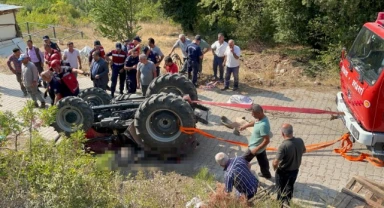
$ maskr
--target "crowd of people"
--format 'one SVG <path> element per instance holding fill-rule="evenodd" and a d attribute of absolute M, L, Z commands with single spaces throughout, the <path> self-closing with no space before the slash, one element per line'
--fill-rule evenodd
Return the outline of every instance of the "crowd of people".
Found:
<path fill-rule="evenodd" d="M 198 86 L 197 82 L 202 71 L 204 55 L 210 51 L 214 54 L 213 65 L 213 80 L 225 83 L 223 90 L 229 89 L 229 81 L 233 73 L 234 81 L 233 90 L 238 90 L 239 60 L 241 52 L 239 47 L 235 45 L 233 40 L 224 41 L 224 35 L 220 33 L 217 41 L 210 45 L 197 34 L 193 40 L 188 39 L 184 34 L 180 34 L 178 39 L 173 46 L 168 56 L 165 56 L 161 49 L 156 45 L 154 38 L 149 38 L 147 44 L 143 44 L 141 39 L 138 35 L 131 40 L 125 40 L 124 43 L 116 43 L 115 48 L 110 51 L 106 51 L 99 40 L 95 40 L 93 49 L 90 52 L 88 59 L 90 71 L 89 74 L 94 86 L 111 92 L 113 98 L 116 94 L 117 83 L 119 82 L 118 90 L 120 94 L 129 93 L 136 93 L 136 89 L 140 89 L 145 96 L 147 87 L 151 81 L 160 75 L 161 68 L 160 63 L 164 62 L 163 68 L 166 73 L 185 73 L 195 86 Z M 32 71 L 37 70 L 38 76 L 36 91 L 40 93 L 39 87 L 45 87 L 44 99 L 49 95 L 52 101 L 52 105 L 59 101 L 56 99 L 68 95 L 72 95 L 76 96 L 79 93 L 68 89 L 79 83 L 69 83 L 72 86 L 68 87 L 68 80 L 64 79 L 57 75 L 61 73 L 67 73 L 70 68 L 73 72 L 73 75 L 76 79 L 78 73 L 84 73 L 79 50 L 76 49 L 73 42 L 67 42 L 67 48 L 62 52 L 57 43 L 52 42 L 48 36 L 43 36 L 44 52 L 34 45 L 32 40 L 28 40 L 25 54 L 21 54 L 20 49 L 15 48 L 7 63 L 9 68 L 15 75 L 25 96 L 30 94 L 37 107 L 37 100 L 41 101 L 41 107 L 45 107 L 45 102 L 42 101 L 25 87 L 26 84 L 30 85 L 23 76 L 31 76 L 36 73 L 23 73 L 21 69 Z M 178 66 L 171 57 L 176 48 L 180 48 L 183 60 L 180 71 Z M 52 64 L 56 59 L 60 62 L 59 66 L 64 69 L 59 71 L 53 69 L 58 67 L 56 61 L 53 68 Z M 26 57 L 33 66 L 29 64 L 23 64 L 20 57 Z M 45 68 L 47 72 L 42 76 Z"/>
<path fill-rule="evenodd" d="M 178 66 L 173 62 L 171 55 L 177 47 L 181 49 L 184 64 L 181 67 L 180 73 L 188 73 L 188 77 L 196 87 L 199 75 L 202 71 L 202 62 L 206 53 L 211 51 L 214 56 L 212 65 L 213 79 L 224 83 L 223 91 L 229 89 L 229 81 L 233 73 L 234 81 L 233 90 L 237 90 L 239 86 L 239 72 L 241 49 L 235 45 L 234 40 L 224 41 L 224 36 L 220 33 L 217 40 L 211 46 L 197 34 L 192 41 L 181 34 L 173 46 L 168 56 L 165 56 L 153 38 L 149 38 L 147 46 L 142 46 L 140 37 L 135 37 L 132 41 L 126 40 L 124 44 L 116 43 L 113 50 L 106 52 L 99 40 L 94 41 L 94 47 L 89 55 L 90 78 L 93 82 L 94 87 L 98 87 L 104 90 L 111 90 L 111 96 L 115 96 L 118 79 L 119 81 L 119 91 L 122 95 L 126 87 L 128 93 L 135 93 L 140 88 L 144 96 L 151 81 L 160 75 L 160 63 L 164 60 L 163 70 L 170 74 L 179 73 Z M 61 56 L 61 50 L 57 44 L 50 41 L 49 36 L 44 36 L 44 53 L 34 46 L 32 40 L 27 40 L 26 54 L 21 54 L 20 49 L 15 48 L 7 63 L 9 68 L 15 75 L 25 96 L 30 95 L 36 107 L 39 107 L 37 100 L 41 102 L 40 107 L 44 108 L 47 94 L 51 97 L 52 105 L 56 103 L 61 99 L 68 96 L 75 96 L 79 94 L 79 85 L 77 79 L 77 74 L 87 74 L 82 69 L 82 64 L 79 52 L 71 41 L 67 43 L 67 47 Z M 248 150 L 240 157 L 230 158 L 223 152 L 216 154 L 215 161 L 226 170 L 225 177 L 226 192 L 231 192 L 234 186 L 238 194 L 244 194 L 248 200 L 255 196 L 259 182 L 257 177 L 250 172 L 250 162 L 256 157 L 261 170 L 258 176 L 270 179 L 272 176 L 266 152 L 266 148 L 270 141 L 270 124 L 260 105 L 253 104 L 251 111 L 255 120 L 245 125 L 240 127 L 240 131 L 253 127 L 252 133 L 249 142 Z M 273 168 L 275 172 L 276 185 L 278 189 L 278 199 L 288 204 L 292 197 L 294 184 L 298 174 L 302 156 L 306 151 L 303 140 L 293 136 L 293 127 L 289 124 L 284 124 L 281 129 L 282 136 L 285 140 L 278 149 L 276 158 L 273 162 Z M 44 86 L 47 90 L 43 97 L 39 91 L 38 86 Z M 108 85 L 110 69 L 111 67 L 111 86 Z M 39 77 L 43 81 L 41 85 Z"/>

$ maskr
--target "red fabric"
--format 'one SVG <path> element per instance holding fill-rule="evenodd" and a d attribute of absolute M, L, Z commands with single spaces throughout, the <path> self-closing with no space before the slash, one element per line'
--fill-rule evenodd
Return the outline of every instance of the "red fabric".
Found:
<path fill-rule="evenodd" d="M 124 64 L 125 60 L 127 55 L 126 55 L 125 51 L 121 50 L 119 53 L 117 50 L 112 50 L 111 52 L 112 58 L 112 62 L 118 64 Z"/>
<path fill-rule="evenodd" d="M 135 46 L 132 42 L 131 42 L 128 46 L 128 51 L 136 47 Z M 135 50 L 139 53 L 140 53 L 140 48 L 141 50 L 140 46 Z M 128 55 L 132 55 L 132 54 L 128 52 Z"/>
<path fill-rule="evenodd" d="M 48 65 L 51 69 L 51 62 L 56 59 L 57 60 L 61 61 L 61 56 L 59 52 L 57 50 L 53 49 L 52 48 L 51 53 L 49 53 L 46 51 L 44 55 L 45 60 L 48 61 Z"/>
<path fill-rule="evenodd" d="M 178 67 L 175 63 L 171 63 L 173 64 L 169 66 L 166 66 L 166 71 L 169 73 L 173 74 L 178 73 Z"/>

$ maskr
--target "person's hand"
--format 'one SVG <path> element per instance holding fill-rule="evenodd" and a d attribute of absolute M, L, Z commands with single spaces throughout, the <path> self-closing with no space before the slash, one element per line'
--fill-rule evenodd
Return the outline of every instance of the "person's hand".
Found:
<path fill-rule="evenodd" d="M 234 47 L 230 47 L 230 50 L 233 54 L 234 50 Z"/>
<path fill-rule="evenodd" d="M 97 75 L 96 74 L 95 79 L 99 79 L 99 77 L 101 76 Z"/>
<path fill-rule="evenodd" d="M 122 69 L 118 72 L 121 73 L 125 72 L 124 71 L 124 69 Z"/>
<path fill-rule="evenodd" d="M 241 131 L 245 130 L 247 128 L 244 124 L 244 126 L 242 126 L 238 129 Z"/>

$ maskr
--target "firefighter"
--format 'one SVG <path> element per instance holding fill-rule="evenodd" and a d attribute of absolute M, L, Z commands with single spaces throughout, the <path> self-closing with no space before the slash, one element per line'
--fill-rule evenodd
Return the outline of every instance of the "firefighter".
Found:
<path fill-rule="evenodd" d="M 85 74 L 83 70 L 73 68 L 69 66 L 63 66 L 59 60 L 55 60 L 51 62 L 51 70 L 47 71 L 42 74 L 43 80 L 49 83 L 49 87 L 50 93 L 55 94 L 53 99 L 51 104 L 55 104 L 61 99 L 68 96 L 77 96 L 79 93 L 79 85 L 77 79 L 75 75 L 78 74 Z"/>
<path fill-rule="evenodd" d="M 127 89 L 128 93 L 136 93 L 137 85 L 137 80 L 136 76 L 137 70 L 137 66 L 139 62 L 138 52 L 133 50 L 132 55 L 128 56 L 125 62 L 125 66 L 124 68 L 126 71 L 126 75 L 127 75 L 126 79 L 127 85 Z"/>
<path fill-rule="evenodd" d="M 112 81 L 111 88 L 111 96 L 114 97 L 114 93 L 116 90 L 117 80 L 119 76 L 120 91 L 120 95 L 124 93 L 124 84 L 125 86 L 126 73 L 124 69 L 124 63 L 127 56 L 125 52 L 122 49 L 122 44 L 120 43 L 116 43 L 116 49 L 106 54 L 106 60 L 111 63 L 112 70 L 112 74 L 111 83 Z M 112 56 L 112 60 L 109 59 L 110 56 Z"/>

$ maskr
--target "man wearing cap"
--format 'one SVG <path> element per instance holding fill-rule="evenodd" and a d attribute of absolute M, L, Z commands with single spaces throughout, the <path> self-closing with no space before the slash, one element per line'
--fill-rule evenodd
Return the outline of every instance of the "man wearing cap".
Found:
<path fill-rule="evenodd" d="M 148 41 L 148 45 L 151 51 L 155 54 L 156 54 L 156 63 L 154 62 L 156 66 L 157 72 L 157 76 L 161 75 L 160 74 L 160 66 L 159 66 L 163 59 L 164 59 L 164 55 L 159 47 L 155 45 L 155 40 L 153 38 L 149 38 Z"/>
<path fill-rule="evenodd" d="M 19 84 L 21 89 L 24 94 L 24 96 L 27 96 L 27 91 L 22 81 L 22 68 L 21 63 L 18 59 L 20 58 L 21 53 L 19 48 L 14 48 L 13 50 L 13 54 L 12 54 L 8 57 L 7 64 L 8 68 L 12 71 L 12 73 L 16 75 L 16 79 Z M 10 64 L 13 63 L 13 66 Z"/>
<path fill-rule="evenodd" d="M 128 93 L 136 93 L 137 85 L 137 77 L 136 79 L 137 71 L 137 66 L 139 62 L 138 52 L 136 51 L 132 51 L 132 55 L 131 55 L 126 58 L 124 70 L 125 68 L 127 76 L 126 79 L 127 89 Z"/>
<path fill-rule="evenodd" d="M 82 65 L 80 55 L 79 49 L 78 51 L 74 46 L 73 42 L 68 42 L 67 45 L 68 49 L 65 49 L 64 52 L 63 60 L 67 61 L 69 63 L 70 67 L 78 69 L 82 69 Z"/>
<path fill-rule="evenodd" d="M 38 80 L 39 76 L 37 68 L 33 63 L 29 61 L 29 57 L 25 54 L 22 54 L 18 60 L 22 62 L 22 71 L 21 69 L 23 83 L 27 91 L 30 95 L 34 103 L 35 107 L 39 107 L 38 103 L 37 102 L 37 98 L 41 103 L 41 108 L 45 108 L 45 101 L 41 95 L 38 91 Z"/>
<path fill-rule="evenodd" d="M 215 160 L 220 166 L 224 168 L 225 174 L 224 181 L 225 179 L 225 192 L 230 193 L 233 189 L 234 186 L 238 195 L 244 195 L 248 200 L 255 196 L 257 192 L 258 186 L 259 181 L 252 173 L 250 169 L 250 165 L 248 161 L 247 161 L 242 157 L 229 158 L 225 153 L 221 152 L 215 155 Z"/>
<path fill-rule="evenodd" d="M 182 67 L 182 71 L 181 69 L 180 73 L 185 73 L 187 70 L 188 65 L 187 62 L 187 57 L 188 57 L 186 53 L 186 49 L 188 45 L 192 43 L 192 41 L 190 39 L 186 38 L 184 34 L 180 34 L 179 37 L 179 38 L 173 46 L 172 50 L 171 51 L 168 56 L 172 56 L 171 55 L 174 51 L 176 48 L 180 48 L 182 53 L 183 61 L 184 65 Z"/>
<path fill-rule="evenodd" d="M 89 65 L 90 67 L 93 59 L 93 53 L 96 51 L 100 51 L 99 56 L 103 59 L 105 59 L 105 53 L 104 49 L 99 40 L 95 40 L 94 43 L 94 47 L 90 52 L 89 59 L 88 57 L 89 63 Z"/>
<path fill-rule="evenodd" d="M 192 82 L 196 87 L 197 85 L 197 77 L 199 70 L 199 65 L 202 59 L 203 55 L 200 47 L 199 46 L 201 39 L 200 35 L 196 35 L 194 40 L 193 43 L 189 44 L 186 49 L 187 58 L 188 66 L 188 79 L 191 79 L 191 73 L 192 75 Z"/>
<path fill-rule="evenodd" d="M 270 142 L 270 135 L 271 137 L 269 120 L 264 113 L 263 108 L 257 104 L 253 104 L 251 109 L 252 111 L 252 115 L 256 120 L 253 121 L 240 127 L 239 131 L 242 131 L 249 127 L 253 126 L 253 130 L 250 137 L 248 145 L 248 149 L 243 156 L 246 161 L 250 162 L 255 156 L 259 164 L 261 173 L 257 174 L 261 177 L 269 179 L 271 178 L 271 174 L 269 170 L 269 161 L 267 157 L 266 150 L 267 146 Z"/>
<path fill-rule="evenodd" d="M 141 49 L 140 42 L 141 44 L 141 38 L 139 36 L 135 36 L 137 37 L 134 37 L 132 42 L 131 43 L 130 45 L 129 43 L 128 54 L 129 55 L 131 55 L 133 50 L 136 50 L 139 54 Z"/>
<path fill-rule="evenodd" d="M 116 89 L 117 81 L 117 80 L 119 76 L 120 90 L 120 94 L 124 94 L 124 88 L 126 77 L 126 73 L 124 69 L 124 63 L 127 56 L 125 52 L 122 50 L 122 46 L 121 43 L 116 43 L 116 49 L 106 54 L 106 59 L 108 62 L 112 62 L 112 75 L 111 82 L 112 80 L 111 89 L 111 96 L 114 97 L 114 93 Z M 112 56 L 112 60 L 109 59 L 109 56 Z"/>
<path fill-rule="evenodd" d="M 102 88 L 100 89 L 106 90 L 109 79 L 108 75 L 109 71 L 108 63 L 100 56 L 100 51 L 97 50 L 92 53 L 92 55 L 94 60 L 91 65 L 90 69 L 91 73 L 91 79 L 93 82 L 95 87 Z"/>
<path fill-rule="evenodd" d="M 53 49 L 58 50 L 56 51 L 61 52 L 61 50 L 58 45 L 58 44 L 51 41 L 49 37 L 50 36 L 44 36 L 43 39 L 45 44 L 47 44 Z"/>

